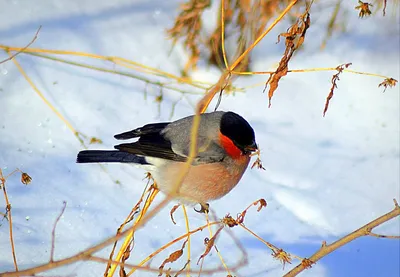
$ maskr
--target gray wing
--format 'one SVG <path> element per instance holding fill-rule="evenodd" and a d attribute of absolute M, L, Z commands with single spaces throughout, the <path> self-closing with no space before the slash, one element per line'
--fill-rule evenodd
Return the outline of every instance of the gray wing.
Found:
<path fill-rule="evenodd" d="M 219 139 L 220 120 L 224 112 L 215 112 L 213 113 L 205 113 L 200 116 L 200 124 L 198 132 L 197 144 L 198 152 L 194 163 L 209 163 L 222 161 L 226 156 L 226 151 L 215 141 Z M 161 132 L 164 137 L 170 141 L 173 152 L 181 156 L 188 157 L 190 151 L 191 139 L 191 130 L 194 116 L 190 116 L 171 123 Z"/>

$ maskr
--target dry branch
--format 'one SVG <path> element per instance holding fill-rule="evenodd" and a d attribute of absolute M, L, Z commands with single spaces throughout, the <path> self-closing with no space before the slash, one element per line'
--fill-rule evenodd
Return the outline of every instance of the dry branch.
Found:
<path fill-rule="evenodd" d="M 391 211 L 379 217 L 367 224 L 349 234 L 330 244 L 326 244 L 326 242 L 323 242 L 321 248 L 311 256 L 308 260 L 314 263 L 335 250 L 352 241 L 360 237 L 370 235 L 371 230 L 376 227 L 400 215 L 400 208 L 396 200 L 394 200 L 395 208 Z M 291 271 L 284 275 L 284 277 L 292 277 L 297 275 L 301 272 L 306 268 L 304 264 L 300 264 L 291 270 Z"/>
<path fill-rule="evenodd" d="M 0 187 L 2 188 L 4 196 L 6 203 L 6 213 L 9 223 L 9 235 L 12 253 L 14 265 L 16 272 L 18 272 L 19 271 L 17 261 L 15 249 L 15 247 L 13 235 L 13 225 L 12 218 L 11 205 L 8 198 L 6 187 L 6 179 L 3 175 L 1 168 L 0 169 Z M 15 171 L 11 173 L 12 175 Z"/>

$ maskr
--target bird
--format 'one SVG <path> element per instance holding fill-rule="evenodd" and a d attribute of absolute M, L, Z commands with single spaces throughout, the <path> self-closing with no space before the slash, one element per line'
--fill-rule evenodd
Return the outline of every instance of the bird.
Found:
<path fill-rule="evenodd" d="M 252 153 L 258 150 L 254 131 L 250 124 L 241 116 L 231 111 L 216 111 L 208 113 L 203 113 L 199 115 L 200 120 L 197 138 L 197 153 L 181 185 L 177 187 L 176 181 L 188 159 L 191 143 L 191 132 L 194 115 L 188 116 L 172 122 L 151 123 L 136 129 L 115 135 L 114 139 L 121 140 L 138 139 L 137 141 L 119 144 L 114 146 L 115 150 L 84 150 L 79 152 L 77 156 L 77 163 L 132 163 L 144 168 L 150 172 L 160 191 L 184 202 L 206 204 L 210 201 L 218 199 L 226 195 L 237 185 L 248 166 Z"/>

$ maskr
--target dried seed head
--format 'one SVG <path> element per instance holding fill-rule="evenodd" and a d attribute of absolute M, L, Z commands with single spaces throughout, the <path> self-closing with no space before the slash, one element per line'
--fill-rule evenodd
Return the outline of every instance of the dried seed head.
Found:
<path fill-rule="evenodd" d="M 32 179 L 27 173 L 23 172 L 21 175 L 21 182 L 26 185 L 31 184 L 29 183 L 33 180 Z"/>
<path fill-rule="evenodd" d="M 371 4 L 366 2 L 358 1 L 359 5 L 354 8 L 360 10 L 359 13 L 359 17 L 362 18 L 365 16 L 370 16 L 372 13 L 370 9 L 371 6 L 374 6 Z"/>
<path fill-rule="evenodd" d="M 274 252 L 272 255 L 275 259 L 280 260 L 283 265 L 283 269 L 287 263 L 291 264 L 291 261 L 292 259 L 288 253 L 281 249 L 280 249 L 276 251 L 272 251 Z"/>
<path fill-rule="evenodd" d="M 398 81 L 396 79 L 392 78 L 387 78 L 377 86 L 379 87 L 383 86 L 384 87 L 384 91 L 382 92 L 385 92 L 387 88 L 387 87 L 391 87 L 389 88 L 396 86 L 396 85 Z"/>
<path fill-rule="evenodd" d="M 102 144 L 103 143 L 101 139 L 95 137 L 91 137 L 89 144 Z"/>
<path fill-rule="evenodd" d="M 232 228 L 233 227 L 238 225 L 238 224 L 235 219 L 231 218 L 233 217 L 229 215 L 231 214 L 227 214 L 222 220 L 222 222 L 223 224 L 228 226 Z"/>

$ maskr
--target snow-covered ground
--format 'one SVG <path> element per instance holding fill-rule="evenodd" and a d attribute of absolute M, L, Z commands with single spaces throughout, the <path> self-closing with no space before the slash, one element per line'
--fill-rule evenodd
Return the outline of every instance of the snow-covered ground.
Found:
<path fill-rule="evenodd" d="M 297 255 L 308 256 L 318 249 L 323 240 L 331 242 L 392 209 L 392 199 L 400 197 L 399 172 L 399 87 L 384 92 L 377 85 L 384 80 L 375 77 L 343 73 L 326 117 L 322 117 L 322 109 L 331 85 L 332 72 L 290 74 L 282 80 L 269 110 L 267 97 L 260 86 L 222 98 L 220 110 L 232 110 L 244 116 L 254 127 L 266 170 L 248 170 L 239 185 L 226 197 L 210 204 L 220 218 L 229 212 L 234 215 L 259 198 L 267 199 L 268 207 L 259 213 L 252 211 L 246 216 L 246 225 L 265 239 Z M 33 180 L 30 186 L 21 185 L 18 176 L 8 178 L 7 187 L 12 208 L 17 259 L 21 269 L 49 261 L 52 226 L 66 200 L 67 208 L 57 227 L 55 254 L 56 259 L 72 255 L 114 234 L 142 193 L 144 171 L 127 165 L 105 165 L 108 175 L 97 165 L 74 164 L 76 155 L 82 148 L 75 136 L 35 93 L 10 60 L 0 65 L 0 167 L 6 175 L 17 167 L 31 175 Z M 166 40 L 165 28 L 172 26 L 179 1 L 53 1 L 1 0 L 0 5 L 0 44 L 23 46 L 30 41 L 39 25 L 43 25 L 39 36 L 32 47 L 79 51 L 111 56 L 120 56 L 179 75 L 187 57 L 179 45 L 168 56 L 172 43 Z M 71 66 L 21 54 L 16 58 L 46 98 L 82 133 L 102 139 L 104 143 L 90 148 L 113 148 L 114 134 L 153 122 L 177 119 L 193 113 L 193 106 L 200 97 L 186 94 L 177 104 L 171 119 L 172 105 L 183 96 L 179 92 L 164 90 L 161 106 L 155 101 L 160 89 L 134 79 Z M 335 35 L 322 53 L 318 48 L 325 31 L 323 23 L 329 18 L 323 14 L 312 13 L 313 23 L 307 35 L 304 52 L 294 57 L 289 68 L 335 67 L 340 64 L 352 62 L 351 69 L 385 75 L 399 79 L 399 13 L 393 16 L 389 6 L 388 16 L 359 19 L 356 11 L 348 14 L 347 33 Z M 325 258 L 301 276 L 399 276 L 399 241 L 368 237 L 356 241 Z M 137 233 L 132 262 L 137 262 L 165 243 L 184 232 L 184 222 L 180 210 L 175 215 L 178 225 L 173 225 L 168 217 L 171 203 Z M 280 276 L 292 267 L 287 265 L 284 270 L 263 245 L 244 231 L 234 228 L 233 232 L 248 252 L 250 264 L 236 273 L 241 276 Z M 287 28 L 288 23 L 282 23 L 254 50 L 253 71 L 270 69 L 280 60 L 283 44 L 275 45 L 276 35 Z M 105 266 L 97 263 L 78 263 L 45 274 L 55 276 L 102 276 Z M 7 222 L 3 220 L 0 227 L 0 272 L 13 269 Z M 240 255 L 229 236 L 224 233 L 216 243 L 227 263 L 234 263 Z M 219 77 L 216 69 L 200 67 L 194 74 L 195 78 L 213 82 Z M 202 239 L 209 234 L 204 231 L 192 246 L 193 262 L 203 253 Z M 384 234 L 399 234 L 399 222 L 394 220 L 375 231 Z M 235 84 L 241 87 L 264 81 L 265 76 L 239 78 Z M 189 217 L 192 228 L 204 224 L 204 218 L 190 209 Z M 151 263 L 156 267 L 173 251 L 181 247 L 181 243 L 160 256 Z M 220 266 L 214 252 L 206 261 L 207 266 Z M 91 61 L 113 70 L 121 68 L 109 62 Z M 210 11 L 205 25 L 209 30 L 215 19 Z M 153 276 L 142 271 L 136 276 Z M 65 57 L 81 62 L 88 59 Z M 106 258 L 110 248 L 101 252 Z M 6 207 L 1 197 L 0 206 Z M 8 56 L 1 54 L 0 61 Z"/>

